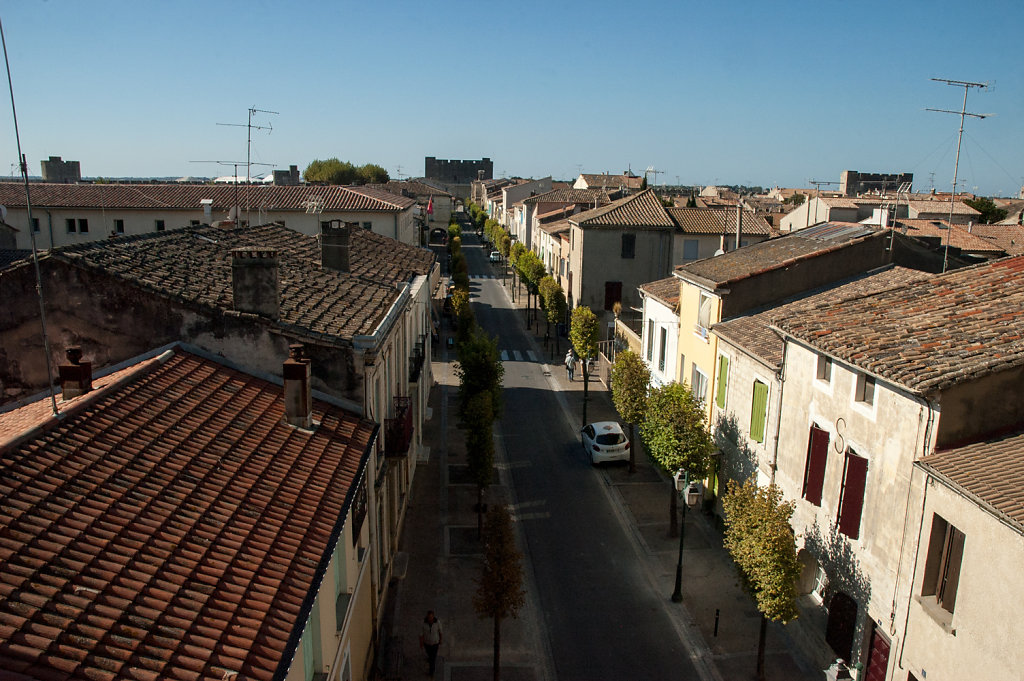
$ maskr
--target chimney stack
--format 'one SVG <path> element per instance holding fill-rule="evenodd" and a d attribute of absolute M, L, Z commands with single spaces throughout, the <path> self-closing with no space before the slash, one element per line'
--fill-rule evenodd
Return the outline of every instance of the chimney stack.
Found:
<path fill-rule="evenodd" d="M 299 344 L 291 344 L 289 358 L 283 363 L 283 377 L 285 412 L 285 422 L 291 425 L 308 429 L 312 427 L 311 365 L 310 359 L 303 358 L 303 346 Z"/>
<path fill-rule="evenodd" d="M 59 377 L 62 388 L 64 401 L 87 393 L 92 389 L 91 378 L 91 362 L 81 362 L 82 352 L 80 346 L 71 346 L 66 349 L 66 354 L 69 364 L 58 365 Z"/>
<path fill-rule="evenodd" d="M 345 273 L 350 273 L 350 251 L 351 233 L 355 223 L 351 223 L 333 220 L 328 223 L 323 224 L 321 228 L 321 244 L 322 268 Z"/>
<path fill-rule="evenodd" d="M 276 250 L 255 247 L 232 249 L 232 274 L 233 306 L 236 311 L 257 314 L 274 319 L 278 319 L 280 306 L 279 293 L 278 255 Z"/>

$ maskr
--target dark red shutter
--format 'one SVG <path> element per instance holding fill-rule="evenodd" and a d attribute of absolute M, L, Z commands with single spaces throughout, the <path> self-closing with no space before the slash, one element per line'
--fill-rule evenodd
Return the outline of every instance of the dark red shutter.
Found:
<path fill-rule="evenodd" d="M 840 504 L 839 515 L 839 531 L 851 539 L 858 539 L 865 489 L 867 466 L 867 459 L 858 456 L 852 452 L 847 452 L 843 488 Z"/>
<path fill-rule="evenodd" d="M 829 433 L 812 425 L 810 435 L 802 496 L 811 503 L 817 506 L 821 506 L 821 501 L 829 440 Z"/>

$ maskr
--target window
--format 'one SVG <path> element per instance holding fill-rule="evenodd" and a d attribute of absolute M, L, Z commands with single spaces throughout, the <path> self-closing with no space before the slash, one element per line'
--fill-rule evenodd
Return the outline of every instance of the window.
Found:
<path fill-rule="evenodd" d="M 819 355 L 817 361 L 817 366 L 816 377 L 817 379 L 827 383 L 831 381 L 832 365 L 832 359 L 825 355 Z"/>
<path fill-rule="evenodd" d="M 936 514 L 933 518 L 921 596 L 934 596 L 938 604 L 952 615 L 954 609 L 965 541 L 965 535 L 950 523 Z"/>
<path fill-rule="evenodd" d="M 814 576 L 812 588 L 810 593 L 819 603 L 823 602 L 828 582 L 826 573 L 823 567 L 818 563 Z"/>
<path fill-rule="evenodd" d="M 865 374 L 859 374 L 857 378 L 855 397 L 855 401 L 863 403 L 867 405 L 872 405 L 874 401 L 875 385 L 875 379 Z"/>
<path fill-rule="evenodd" d="M 701 292 L 699 300 L 698 325 L 703 329 L 708 329 L 711 324 L 711 314 L 713 302 L 713 297 L 705 294 Z"/>
<path fill-rule="evenodd" d="M 749 432 L 751 439 L 762 444 L 765 439 L 767 405 L 768 397 L 768 384 L 755 380 L 753 384 L 753 390 L 751 410 L 751 418 Z"/>
<path fill-rule="evenodd" d="M 699 241 L 695 239 L 685 239 L 683 243 L 683 260 L 695 260 L 698 258 L 699 248 Z"/>
<path fill-rule="evenodd" d="M 691 379 L 691 391 L 701 404 L 704 404 L 706 400 L 708 381 L 707 375 L 702 372 L 695 363 L 692 368 Z"/>
<path fill-rule="evenodd" d="M 157 219 L 155 222 L 155 229 L 157 232 L 161 232 L 165 230 L 165 221 L 161 219 Z"/>
<path fill-rule="evenodd" d="M 367 512 L 367 505 L 368 501 L 366 485 L 366 480 L 364 477 L 355 496 L 352 508 L 352 539 L 354 547 L 359 544 L 361 532 L 361 527 Z"/>
<path fill-rule="evenodd" d="M 867 467 L 867 459 L 857 455 L 852 449 L 848 449 L 845 458 L 843 479 L 838 512 L 839 523 L 838 528 L 841 533 L 852 539 L 858 539 L 865 491 Z"/>
<path fill-rule="evenodd" d="M 724 355 L 719 355 L 718 384 L 716 399 L 716 403 L 719 408 L 725 408 L 729 361 L 728 357 Z"/>
<path fill-rule="evenodd" d="M 659 371 L 664 372 L 666 367 L 667 345 L 667 329 L 664 327 L 660 329 L 659 340 Z"/>
<path fill-rule="evenodd" d="M 88 220 L 86 219 L 78 219 L 77 221 L 78 225 L 78 229 L 79 233 L 89 233 Z"/>
<path fill-rule="evenodd" d="M 647 349 L 646 357 L 649 362 L 653 360 L 654 336 L 654 320 L 648 320 Z"/>
<path fill-rule="evenodd" d="M 74 233 L 77 231 L 76 224 L 76 220 L 69 218 L 65 220 L 67 233 Z"/>
<path fill-rule="evenodd" d="M 365 221 L 361 223 L 364 230 L 371 231 L 372 229 L 372 222 L 370 221 Z"/>
<path fill-rule="evenodd" d="M 605 282 L 605 294 L 604 309 L 610 311 L 612 310 L 615 303 L 617 302 L 621 302 L 622 294 L 622 282 Z"/>
<path fill-rule="evenodd" d="M 829 433 L 813 424 L 810 429 L 810 433 L 803 485 L 802 497 L 816 506 L 820 506 L 821 502 L 829 440 Z"/>
<path fill-rule="evenodd" d="M 190 226 L 195 227 L 200 226 L 202 223 L 198 220 L 190 220 Z"/>
<path fill-rule="evenodd" d="M 636 234 L 623 234 L 621 238 L 621 257 L 624 259 L 631 259 L 635 258 L 635 254 Z"/>
<path fill-rule="evenodd" d="M 32 217 L 32 231 L 37 233 L 40 232 L 40 222 L 39 218 Z"/>
<path fill-rule="evenodd" d="M 124 219 L 114 219 L 114 229 L 115 233 L 119 234 L 123 234 L 125 232 Z"/>

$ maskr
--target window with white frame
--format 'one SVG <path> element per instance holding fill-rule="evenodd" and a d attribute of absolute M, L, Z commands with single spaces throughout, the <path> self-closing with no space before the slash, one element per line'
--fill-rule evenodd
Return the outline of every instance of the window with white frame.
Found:
<path fill-rule="evenodd" d="M 659 340 L 659 359 L 658 363 L 659 371 L 664 372 L 666 367 L 667 347 L 667 329 L 663 327 L 660 329 Z"/>
<path fill-rule="evenodd" d="M 655 324 L 654 320 L 648 320 L 647 339 L 647 348 L 646 357 L 649 362 L 653 361 L 653 350 L 655 341 L 654 336 L 654 332 Z"/>
<path fill-rule="evenodd" d="M 816 378 L 820 381 L 827 383 L 831 382 L 832 368 L 832 359 L 826 355 L 823 354 L 818 356 L 817 363 Z"/>
<path fill-rule="evenodd" d="M 702 292 L 699 299 L 698 321 L 698 325 L 701 329 L 706 330 L 711 326 L 711 317 L 713 302 L 713 297 Z"/>
<path fill-rule="evenodd" d="M 708 384 L 708 378 L 706 374 L 700 370 L 695 363 L 692 368 L 691 379 L 691 391 L 696 398 L 703 404 L 706 400 Z"/>
<path fill-rule="evenodd" d="M 857 375 L 857 380 L 855 394 L 855 401 L 867 405 L 873 405 L 875 396 L 875 378 L 862 373 Z"/>
<path fill-rule="evenodd" d="M 811 596 L 819 603 L 823 602 L 828 582 L 827 575 L 823 567 L 818 563 L 815 573 L 811 592 Z"/>

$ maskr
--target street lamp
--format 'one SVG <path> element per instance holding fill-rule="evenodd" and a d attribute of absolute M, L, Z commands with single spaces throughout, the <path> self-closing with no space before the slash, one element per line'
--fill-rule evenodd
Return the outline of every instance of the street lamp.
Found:
<path fill-rule="evenodd" d="M 679 549 L 675 580 L 675 588 L 671 597 L 672 601 L 678 603 L 683 600 L 681 588 L 682 578 L 682 566 L 686 512 L 688 507 L 693 508 L 699 503 L 703 495 L 700 481 L 689 482 L 689 472 L 681 470 L 674 475 L 675 488 L 682 501 L 681 510 L 682 518 L 679 535 Z"/>

